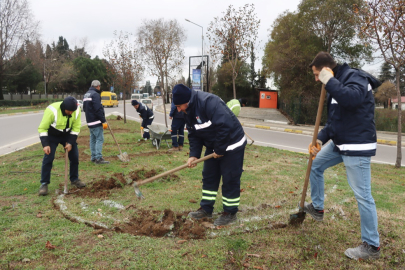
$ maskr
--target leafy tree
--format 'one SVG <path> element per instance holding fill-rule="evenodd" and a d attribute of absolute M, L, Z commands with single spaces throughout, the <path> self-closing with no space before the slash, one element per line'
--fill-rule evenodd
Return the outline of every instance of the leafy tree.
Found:
<path fill-rule="evenodd" d="M 392 66 L 388 63 L 386 62 L 385 61 L 381 67 L 380 73 L 379 75 L 379 79 L 382 83 L 386 81 L 393 81 L 395 80 L 395 76 L 392 72 Z"/>
<path fill-rule="evenodd" d="M 365 6 L 359 6 L 354 10 L 358 13 L 362 23 L 360 29 L 361 33 L 366 37 L 370 39 L 373 43 L 377 45 L 385 61 L 393 67 L 395 71 L 397 96 L 398 100 L 398 125 L 397 148 L 397 156 L 395 166 L 400 169 L 401 165 L 402 156 L 401 145 L 401 137 L 402 124 L 400 80 L 401 67 L 405 66 L 405 6 L 403 0 L 369 0 Z"/>
<path fill-rule="evenodd" d="M 93 59 L 91 59 L 84 57 L 77 57 L 73 62 L 74 68 L 77 75 L 74 83 L 80 92 L 85 92 L 90 86 L 92 81 L 96 79 L 103 83 L 101 86 L 103 91 L 108 91 L 110 80 L 107 74 L 106 64 L 101 60 L 97 57 Z"/>
<path fill-rule="evenodd" d="M 225 101 L 227 101 L 234 98 L 233 93 L 233 83 L 232 79 L 233 69 L 229 62 L 217 67 L 217 82 L 212 88 L 212 92 L 217 95 L 221 97 Z M 238 89 L 238 98 L 251 96 L 253 91 L 250 86 L 250 82 L 248 78 L 250 73 L 250 68 L 248 64 L 240 62 L 237 63 L 241 67 L 237 67 L 239 71 L 239 75 L 234 82 Z"/>
<path fill-rule="evenodd" d="M 143 94 L 144 93 L 148 93 L 150 96 L 152 93 L 152 89 L 150 81 L 146 81 L 145 87 L 142 89 Z"/>
<path fill-rule="evenodd" d="M 249 78 L 252 90 L 253 89 L 257 86 L 257 79 L 256 81 L 257 74 L 255 70 L 255 62 L 256 60 L 254 48 L 254 44 L 252 42 L 251 46 L 250 57 L 250 71 Z"/>
<path fill-rule="evenodd" d="M 10 72 L 6 72 L 6 63 L 17 51 L 25 40 L 30 38 L 32 39 L 36 37 L 37 33 L 38 22 L 33 17 L 27 0 L 1 0 L 0 17 L 0 100 L 4 100 L 3 91 L 3 82 L 5 78 Z"/>
<path fill-rule="evenodd" d="M 251 44 L 255 44 L 258 36 L 258 30 L 260 23 L 255 13 L 254 4 L 247 4 L 237 10 L 230 4 L 223 17 L 215 17 L 213 21 L 209 25 L 207 34 L 211 44 L 210 51 L 211 54 L 221 54 L 223 57 L 223 62 L 229 62 L 230 66 L 232 69 L 232 75 L 233 97 L 236 98 L 236 81 L 241 67 L 240 62 L 245 62 L 250 55 Z"/>
<path fill-rule="evenodd" d="M 377 90 L 375 94 L 375 100 L 378 102 L 383 103 L 385 109 L 386 107 L 387 109 L 389 99 L 390 99 L 396 95 L 396 93 L 395 84 L 388 80 L 382 83 L 382 84 Z"/>

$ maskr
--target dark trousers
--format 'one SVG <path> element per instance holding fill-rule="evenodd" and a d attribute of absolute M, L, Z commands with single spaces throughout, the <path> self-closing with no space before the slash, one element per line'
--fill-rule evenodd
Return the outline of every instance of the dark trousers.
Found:
<path fill-rule="evenodd" d="M 41 179 L 40 184 L 50 184 L 51 172 L 52 167 L 55 154 L 58 144 L 60 144 L 64 147 L 67 141 L 65 137 L 53 137 L 50 142 L 51 151 L 49 155 L 44 154 L 41 171 Z M 75 142 L 72 146 L 72 150 L 68 154 L 70 165 L 70 182 L 77 181 L 78 177 L 79 155 L 77 145 Z"/>
<path fill-rule="evenodd" d="M 172 130 L 171 132 L 172 144 L 173 147 L 183 146 L 184 140 L 184 130 L 185 122 L 184 118 L 174 118 L 173 117 L 171 126 Z"/>
<path fill-rule="evenodd" d="M 243 170 L 244 150 L 245 152 L 246 141 L 244 145 L 232 151 L 227 151 L 223 157 L 215 159 L 213 158 L 205 161 L 202 174 L 203 176 L 203 185 L 202 198 L 200 205 L 206 212 L 211 213 L 213 212 L 214 206 L 221 177 L 222 175 L 222 199 L 224 211 L 233 214 L 237 212 L 240 201 L 240 180 Z M 206 149 L 205 156 L 212 153 L 214 149 Z"/>
<path fill-rule="evenodd" d="M 143 120 L 141 125 L 144 129 L 143 138 L 145 139 L 149 139 L 150 137 L 149 129 L 146 127 L 149 125 L 151 125 L 154 119 L 153 118 L 151 119 L 145 119 Z"/>

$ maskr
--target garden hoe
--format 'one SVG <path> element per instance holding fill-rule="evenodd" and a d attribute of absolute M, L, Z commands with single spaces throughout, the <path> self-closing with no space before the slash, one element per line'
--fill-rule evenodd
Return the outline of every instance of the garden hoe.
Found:
<path fill-rule="evenodd" d="M 127 153 L 125 151 L 123 154 L 116 139 L 112 131 L 109 123 L 107 122 L 108 127 L 113 138 L 115 142 L 116 143 L 120 153 L 121 154 L 116 156 L 123 162 L 127 162 L 129 161 L 129 157 Z"/>
<path fill-rule="evenodd" d="M 297 225 L 295 226 L 302 224 L 305 218 L 306 213 L 304 211 L 304 204 L 306 196 L 309 180 L 313 158 L 313 157 L 312 153 L 310 153 L 305 179 L 301 200 L 299 206 L 299 212 L 295 214 L 291 214 L 290 217 L 289 224 L 292 225 Z M 312 146 L 316 145 L 318 131 L 320 124 L 325 96 L 326 94 L 325 85 L 322 85 L 322 88 L 319 102 L 315 125 L 312 141 Z"/>
<path fill-rule="evenodd" d="M 141 181 L 137 183 L 138 182 L 134 182 L 133 186 L 134 186 L 135 193 L 139 199 L 144 199 L 144 197 L 142 193 L 139 189 L 138 187 L 144 184 L 146 184 L 154 181 L 155 180 L 160 178 L 166 176 L 183 169 L 188 167 L 188 165 L 187 163 L 178 167 L 168 171 L 160 174 Z M 211 154 L 206 156 L 205 156 L 192 162 L 191 164 L 196 164 L 214 157 L 214 153 Z"/>
<path fill-rule="evenodd" d="M 68 151 L 69 150 L 65 149 L 65 175 L 64 192 L 62 193 L 67 194 L 68 194 L 68 158 L 69 160 L 68 155 Z"/>

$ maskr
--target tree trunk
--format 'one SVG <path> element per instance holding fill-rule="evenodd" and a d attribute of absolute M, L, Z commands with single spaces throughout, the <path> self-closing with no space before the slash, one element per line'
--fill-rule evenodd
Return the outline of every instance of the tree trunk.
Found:
<path fill-rule="evenodd" d="M 234 73 L 232 77 L 233 89 L 233 98 L 236 99 L 236 77 Z"/>
<path fill-rule="evenodd" d="M 3 88 L 3 73 L 4 75 L 3 68 L 3 60 L 0 56 L 0 100 L 4 100 L 3 91 L 2 92 Z"/>
<path fill-rule="evenodd" d="M 161 76 L 161 84 L 160 82 L 161 88 L 161 93 L 163 104 L 164 114 L 166 129 L 168 126 L 167 121 L 166 106 L 165 107 L 166 96 L 165 98 L 166 93 L 164 89 L 164 75 L 162 71 Z"/>
<path fill-rule="evenodd" d="M 398 102 L 398 125 L 397 144 L 397 155 L 395 167 L 400 168 L 401 168 L 402 155 L 401 148 L 402 144 L 401 141 L 401 133 L 402 129 L 401 118 L 401 108 L 402 106 L 401 101 L 400 82 L 400 71 L 399 69 L 400 68 L 396 69 L 396 83 Z"/>

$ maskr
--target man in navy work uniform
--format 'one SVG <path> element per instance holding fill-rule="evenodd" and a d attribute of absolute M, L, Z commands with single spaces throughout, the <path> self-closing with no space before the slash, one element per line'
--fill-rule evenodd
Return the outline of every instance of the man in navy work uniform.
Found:
<path fill-rule="evenodd" d="M 247 141 L 240 122 L 232 112 L 218 96 L 205 92 L 192 90 L 182 84 L 177 84 L 173 89 L 173 102 L 179 111 L 181 111 L 185 114 L 185 118 L 190 146 L 190 152 L 188 162 L 189 167 L 195 167 L 190 163 L 200 158 L 203 146 L 206 146 L 205 156 L 214 153 L 214 158 L 205 161 L 202 174 L 203 179 L 201 207 L 197 211 L 189 213 L 189 216 L 196 219 L 200 219 L 206 217 L 212 217 L 212 215 L 221 177 L 223 182 L 222 189 L 222 199 L 224 211 L 221 216 L 214 221 L 214 225 L 218 226 L 223 225 L 227 225 L 237 220 L 237 214 L 240 201 L 240 180 L 243 170 L 244 151 Z"/>
<path fill-rule="evenodd" d="M 141 127 L 142 127 L 144 132 L 143 134 L 143 138 L 146 140 L 150 138 L 149 130 L 146 126 L 151 125 L 154 119 L 154 115 L 152 110 L 149 109 L 146 105 L 141 103 L 136 100 L 132 100 L 131 104 L 136 110 L 142 119 Z"/>
<path fill-rule="evenodd" d="M 184 137 L 184 130 L 185 124 L 184 113 L 181 111 L 179 112 L 173 102 L 171 104 L 171 110 L 169 115 L 172 120 L 171 128 L 172 128 L 171 134 L 172 142 L 172 148 L 168 150 L 170 151 L 179 151 L 183 149 Z"/>
<path fill-rule="evenodd" d="M 310 65 L 316 81 L 321 81 L 325 86 L 327 93 L 328 119 L 324 128 L 319 133 L 316 147 L 310 144 L 309 149 L 315 157 L 311 168 L 310 179 L 312 203 L 305 203 L 304 211 L 310 214 L 317 221 L 323 220 L 324 198 L 324 171 L 328 168 L 343 162 L 346 168 L 348 182 L 353 191 L 358 204 L 361 223 L 361 234 L 362 244 L 355 248 L 350 248 L 345 251 L 346 256 L 353 259 L 377 259 L 380 255 L 378 225 L 376 207 L 371 192 L 371 177 L 370 160 L 376 153 L 376 130 L 374 120 L 374 100 L 372 89 L 377 88 L 381 83 L 371 75 L 361 70 L 350 68 L 346 63 L 342 65 L 337 64 L 329 53 L 319 52 Z M 330 143 L 321 148 L 328 140 Z"/>
<path fill-rule="evenodd" d="M 103 129 L 109 128 L 106 121 L 104 109 L 101 103 L 101 95 L 100 97 L 101 89 L 100 83 L 97 79 L 91 82 L 91 86 L 84 96 L 83 101 L 83 109 L 85 113 L 86 119 L 87 124 L 90 131 L 90 139 L 91 161 L 97 164 L 109 164 L 109 161 L 104 160 L 102 156 L 102 149 L 104 138 Z"/>

